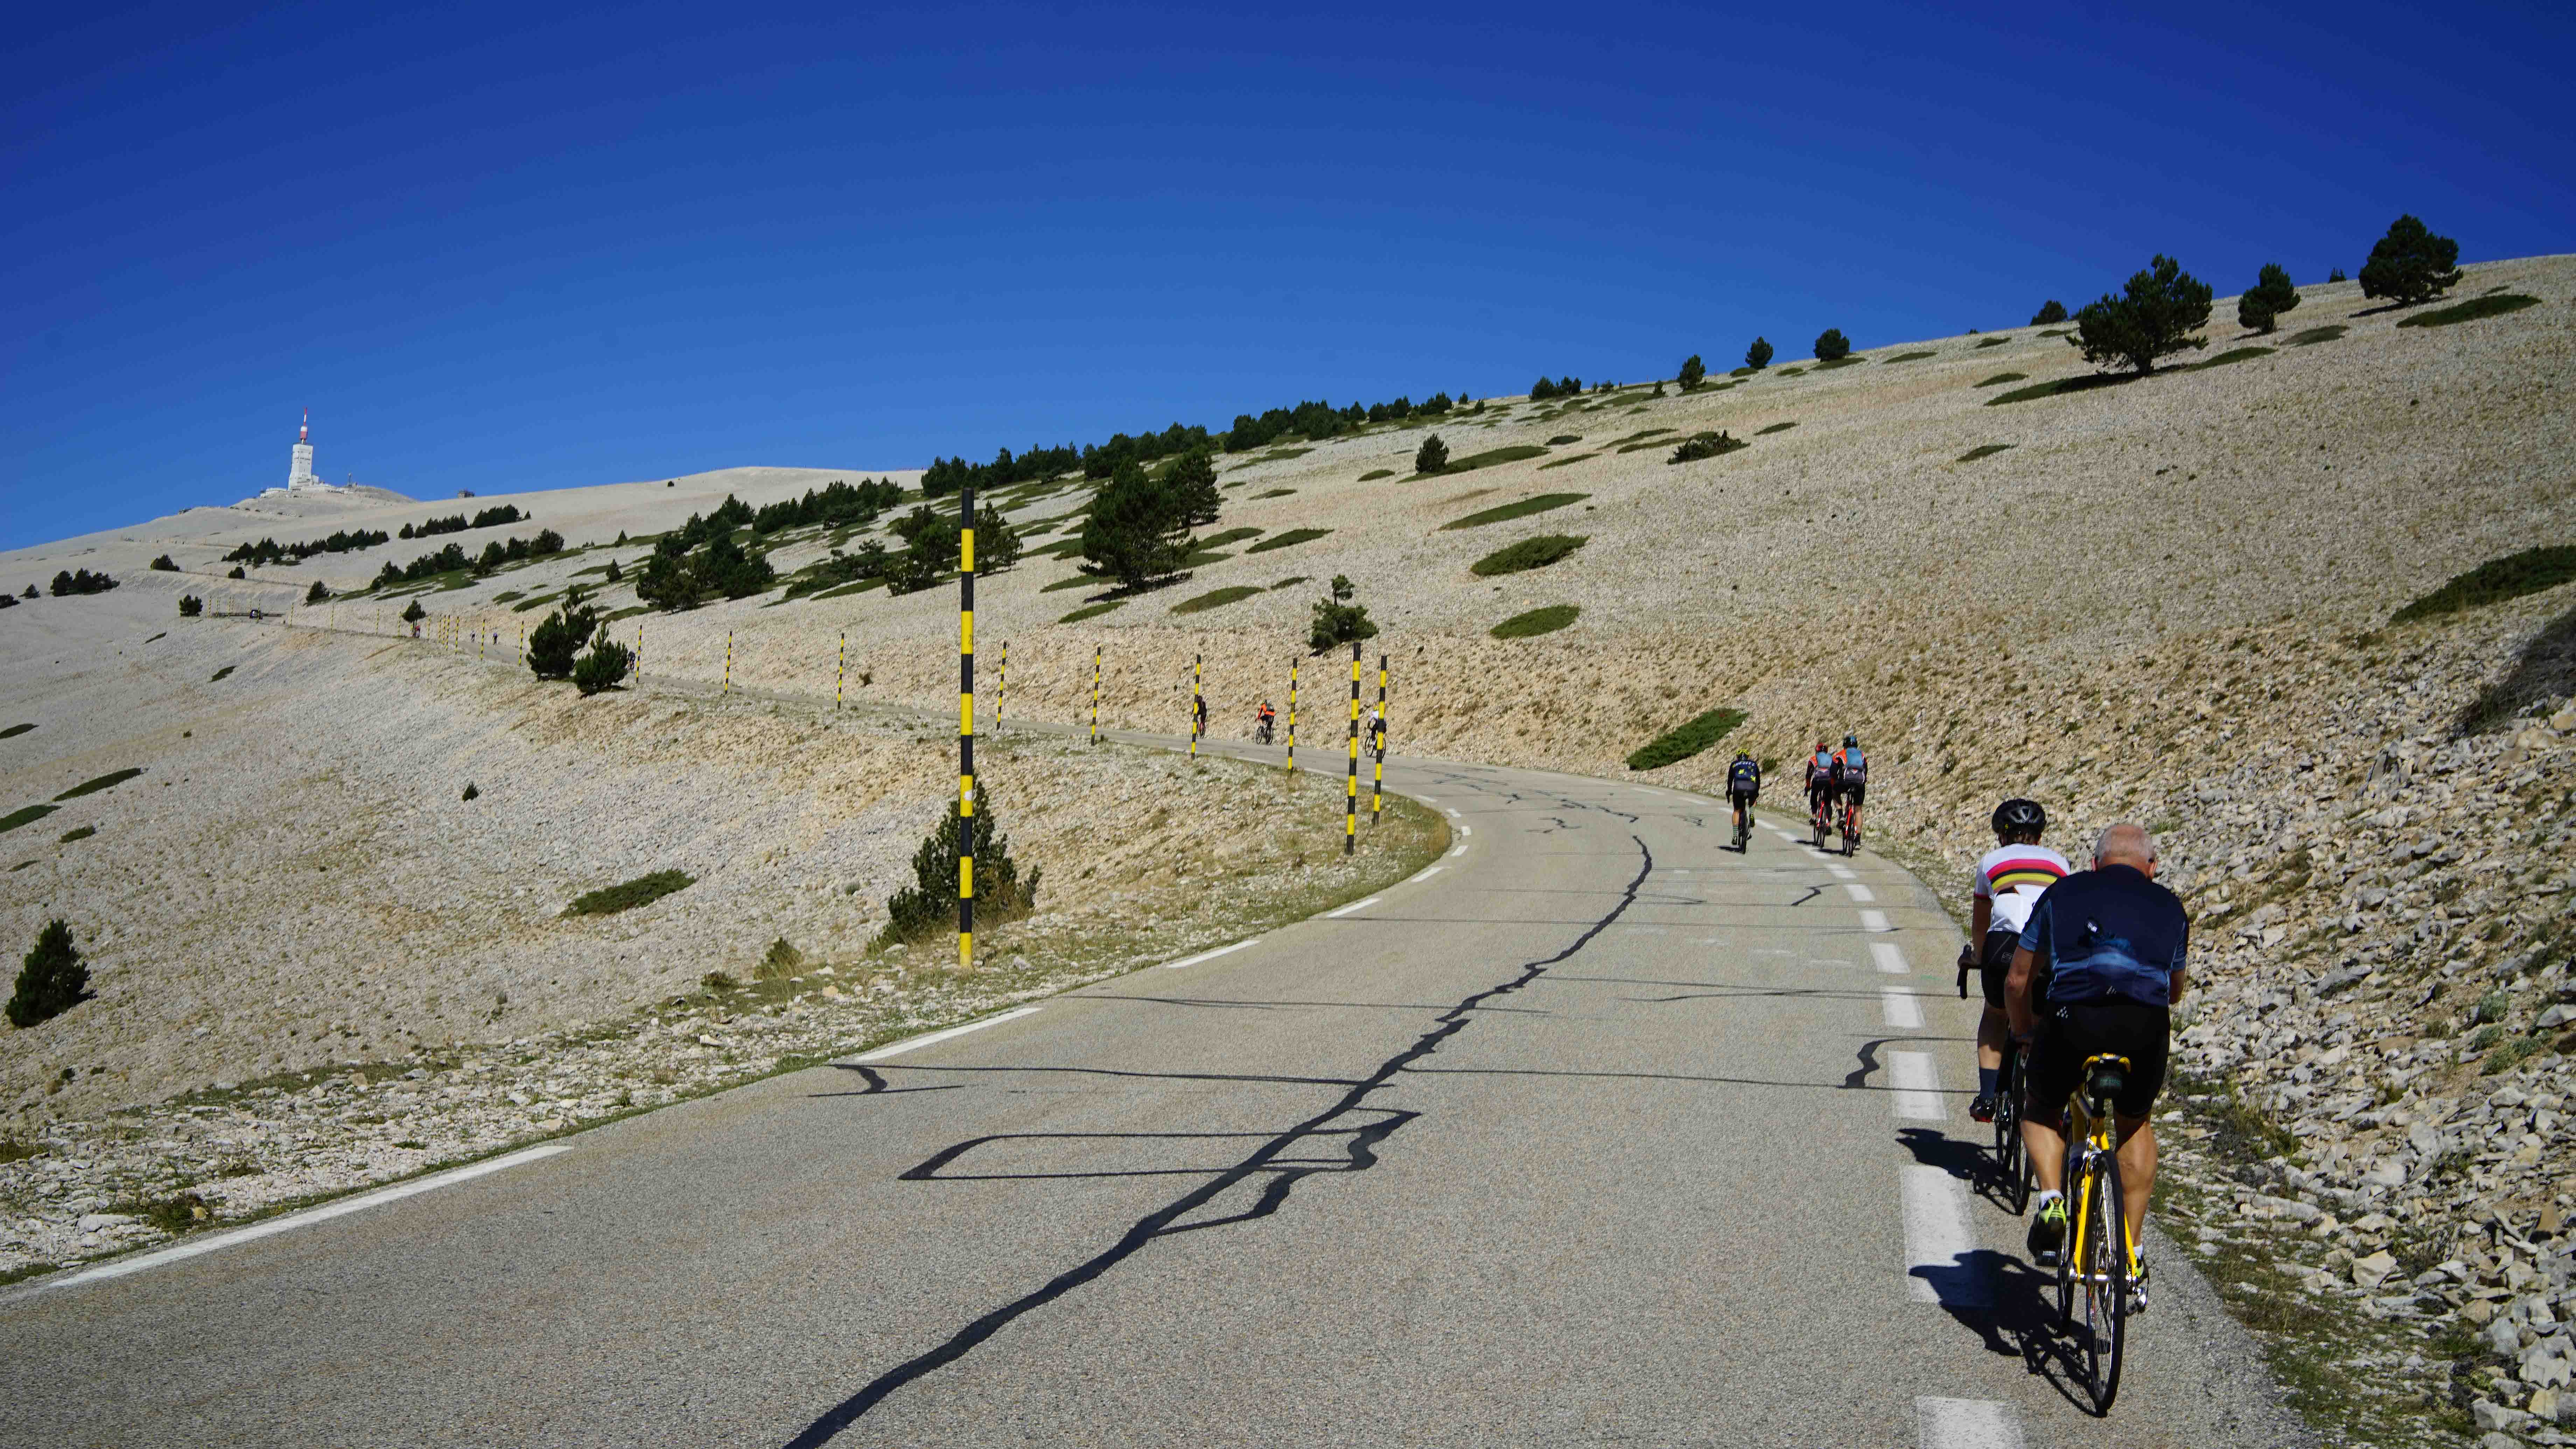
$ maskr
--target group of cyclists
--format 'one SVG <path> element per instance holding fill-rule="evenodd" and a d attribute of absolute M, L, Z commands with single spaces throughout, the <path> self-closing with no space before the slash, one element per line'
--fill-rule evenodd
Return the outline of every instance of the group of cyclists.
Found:
<path fill-rule="evenodd" d="M 1384 753 L 1386 732 L 1385 705 L 1379 702 L 1371 706 L 1363 721 L 1369 748 L 1380 755 Z M 1273 742 L 1278 714 L 1272 702 L 1265 698 L 1256 709 L 1252 738 L 1257 743 L 1268 744 Z M 1196 731 L 1204 738 L 1207 724 L 1207 708 L 1203 697 L 1193 705 Z"/>
<path fill-rule="evenodd" d="M 1970 885 L 1970 939 L 1958 957 L 1960 990 L 1976 975 L 1985 1001 L 1976 1044 L 1978 1087 L 1969 1112 L 1979 1123 L 1992 1123 L 2008 1098 L 2038 1189 L 2026 1243 L 2036 1263 L 2053 1266 L 2067 1236 L 2066 1163 L 2068 1105 L 2095 1064 L 2116 1064 L 2119 1085 L 2110 1102 L 2128 1242 L 2140 1243 L 2158 1155 L 2150 1117 L 2166 1076 L 2172 1010 L 2187 992 L 2188 919 L 2179 898 L 2154 880 L 2159 857 L 2151 834 L 2137 824 L 2113 824 L 2097 838 L 2086 870 L 2043 842 L 2049 819 L 2040 803 L 2017 797 L 2000 802 L 1989 818 L 1996 844 L 1977 861 Z M 1809 807 L 1820 834 L 1837 803 L 1843 808 L 1848 838 L 1857 839 L 1868 765 L 1855 734 L 1834 751 L 1820 738 L 1803 767 Z M 1725 776 L 1739 850 L 1746 848 L 1763 771 L 1749 751 L 1738 751 Z M 2134 1253 L 2129 1275 L 2131 1312 L 2144 1311 L 2148 1296 L 2144 1254 Z"/>
<path fill-rule="evenodd" d="M 1819 843 L 1833 821 L 1839 804 L 1841 828 L 1847 843 L 1855 845 L 1860 839 L 1869 765 L 1855 734 L 1846 734 L 1839 749 L 1830 749 L 1826 740 L 1819 738 L 1805 764 L 1805 783 L 1811 819 Z M 1727 773 L 1727 790 L 1734 817 L 1737 850 L 1745 849 L 1753 823 L 1752 810 L 1761 790 L 1762 769 L 1750 752 L 1739 750 Z"/>

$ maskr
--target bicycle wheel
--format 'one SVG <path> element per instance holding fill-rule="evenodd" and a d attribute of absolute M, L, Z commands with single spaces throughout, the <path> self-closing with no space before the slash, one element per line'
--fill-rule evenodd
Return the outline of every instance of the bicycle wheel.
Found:
<path fill-rule="evenodd" d="M 2118 1390 L 2123 1359 L 2128 1301 L 2128 1258 L 2119 1172 L 2115 1154 L 2096 1154 L 2084 1206 L 2086 1224 L 2082 1271 L 2090 1386 L 2096 1414 L 2106 1416 Z"/>
<path fill-rule="evenodd" d="M 2086 1166 L 2086 1143 L 2069 1133 L 2060 1183 L 2068 1210 L 2067 1224 L 2059 1246 L 2055 1268 L 2056 1311 L 2059 1327 L 2070 1332 L 2075 1330 L 2076 1285 L 2073 1264 L 2075 1253 Z"/>
<path fill-rule="evenodd" d="M 2005 1205 L 2011 1214 L 2018 1217 L 2026 1213 L 2034 1179 L 2026 1141 L 2020 1129 L 2018 1109 L 2012 1105 L 2009 1097 L 2000 1097 L 1997 1104 L 1995 1122 L 1998 1135 L 1998 1158 L 2004 1174 Z"/>

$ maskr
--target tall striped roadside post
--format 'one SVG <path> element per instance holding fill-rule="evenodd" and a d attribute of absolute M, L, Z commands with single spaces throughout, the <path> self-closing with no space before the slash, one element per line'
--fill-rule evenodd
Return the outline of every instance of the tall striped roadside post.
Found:
<path fill-rule="evenodd" d="M 975 813 L 973 691 L 974 486 L 970 477 L 961 487 L 960 548 L 960 605 L 959 800 L 960 850 L 958 884 L 959 970 L 963 972 L 972 970 L 974 823 Z"/>
<path fill-rule="evenodd" d="M 720 694 L 729 694 L 731 668 L 733 660 L 733 633 L 728 631 L 726 638 L 722 682 L 720 688 Z"/>
<path fill-rule="evenodd" d="M 1378 823 L 1382 809 L 1383 769 L 1389 724 L 1386 706 L 1387 656 L 1381 653 L 1378 670 L 1378 693 L 1371 819 L 1373 826 Z"/>
<path fill-rule="evenodd" d="M 1288 697 L 1288 730 L 1286 752 L 1286 768 L 1293 772 L 1296 741 L 1296 720 L 1298 673 L 1299 662 L 1292 656 L 1291 680 Z"/>
<path fill-rule="evenodd" d="M 1097 745 L 1099 738 L 1098 718 L 1101 680 L 1102 648 L 1095 645 L 1095 670 L 1091 701 L 1091 716 L 1089 744 Z"/>
<path fill-rule="evenodd" d="M 643 676 L 644 642 L 643 625 L 639 622 L 636 626 L 634 656 L 632 663 L 634 676 L 640 688 Z"/>
<path fill-rule="evenodd" d="M 843 706 L 846 676 L 846 631 L 838 635 L 838 649 L 836 670 L 835 710 L 840 710 Z"/>
<path fill-rule="evenodd" d="M 1360 643 L 1354 641 L 1352 645 L 1350 683 L 1346 793 L 1345 856 L 1352 855 L 1355 849 L 1357 768 L 1359 752 L 1360 684 L 1362 660 Z"/>
<path fill-rule="evenodd" d="M 1193 760 L 1198 756 L 1201 733 L 1201 712 L 1204 705 L 1201 684 L 1203 669 L 1203 654 L 1194 654 L 1190 756 Z"/>
<path fill-rule="evenodd" d="M 1003 715 L 1007 697 L 1007 677 L 1008 643 L 1006 639 L 1002 644 L 1000 654 L 995 715 L 997 727 Z"/>

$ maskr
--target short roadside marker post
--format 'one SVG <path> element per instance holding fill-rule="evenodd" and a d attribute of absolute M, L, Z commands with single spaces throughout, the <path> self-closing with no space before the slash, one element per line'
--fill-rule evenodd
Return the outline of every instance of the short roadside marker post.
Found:
<path fill-rule="evenodd" d="M 720 694 L 729 694 L 730 686 L 730 675 L 733 656 L 733 634 L 729 630 L 726 637 L 722 682 L 720 686 Z"/>
<path fill-rule="evenodd" d="M 1095 670 L 1091 701 L 1091 713 L 1089 743 L 1095 746 L 1099 740 L 1099 703 L 1101 683 L 1102 647 L 1095 645 Z"/>
<path fill-rule="evenodd" d="M 1386 748 L 1388 726 L 1386 704 L 1387 655 L 1381 653 L 1378 670 L 1378 693 L 1371 818 L 1373 827 L 1379 821 L 1382 805 L 1383 770 Z"/>
<path fill-rule="evenodd" d="M 643 660 L 644 654 L 643 625 L 639 622 L 636 626 L 636 639 L 633 664 L 634 676 L 639 687 L 643 676 Z"/>
<path fill-rule="evenodd" d="M 1203 715 L 1203 697 L 1201 684 L 1203 671 L 1203 654 L 1194 654 L 1191 723 L 1191 739 L 1189 755 L 1193 760 L 1198 757 Z"/>
<path fill-rule="evenodd" d="M 1007 674 L 1008 644 L 1006 639 L 1001 646 L 998 670 L 995 715 L 997 729 L 1002 717 L 1007 695 Z"/>
<path fill-rule="evenodd" d="M 836 711 L 843 709 L 846 675 L 846 632 L 839 634 L 838 657 L 836 672 L 835 707 Z"/>
<path fill-rule="evenodd" d="M 1286 768 L 1293 771 L 1296 742 L 1296 711 L 1299 662 L 1292 656 L 1291 680 L 1288 698 L 1288 731 L 1286 751 Z"/>
<path fill-rule="evenodd" d="M 1346 784 L 1345 856 L 1351 856 L 1355 852 L 1357 768 L 1359 753 L 1360 688 L 1362 660 L 1361 645 L 1354 640 L 1351 647 L 1351 659 Z"/>

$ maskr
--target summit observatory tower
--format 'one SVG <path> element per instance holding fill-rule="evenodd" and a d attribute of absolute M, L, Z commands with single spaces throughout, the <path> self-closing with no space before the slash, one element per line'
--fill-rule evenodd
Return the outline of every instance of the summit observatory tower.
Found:
<path fill-rule="evenodd" d="M 292 450 L 289 480 L 286 486 L 289 491 L 315 490 L 326 486 L 313 470 L 314 450 L 309 439 L 309 409 L 306 409 L 298 439 Z"/>

